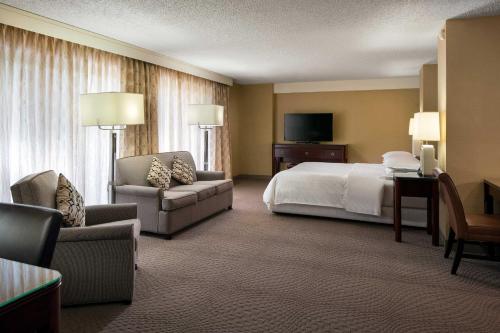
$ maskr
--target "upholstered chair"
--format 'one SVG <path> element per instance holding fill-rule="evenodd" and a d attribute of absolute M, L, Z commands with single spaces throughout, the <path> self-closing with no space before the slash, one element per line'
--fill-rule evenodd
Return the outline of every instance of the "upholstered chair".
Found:
<path fill-rule="evenodd" d="M 452 267 L 451 274 L 456 274 L 461 258 L 484 259 L 489 259 L 496 260 L 491 252 L 486 256 L 482 256 L 464 253 L 464 245 L 466 241 L 484 242 L 490 245 L 490 249 L 492 243 L 500 243 L 500 216 L 496 215 L 474 214 L 465 214 L 462 203 L 455 185 L 451 177 L 446 173 L 436 170 L 440 184 L 440 193 L 447 207 L 450 227 L 444 257 L 448 258 L 452 249 L 453 243 L 457 241 L 457 248 Z"/>
<path fill-rule="evenodd" d="M 137 208 L 135 204 L 120 204 L 118 205 L 98 205 L 85 207 L 85 227 L 61 228 L 57 241 L 51 267 L 61 273 L 63 277 L 62 292 L 62 305 L 68 305 L 111 302 L 120 301 L 130 303 L 133 297 L 137 254 L 137 243 L 140 231 L 140 222 L 137 218 Z M 51 170 L 26 176 L 11 186 L 11 191 L 14 202 L 18 203 L 52 208 L 56 209 L 56 193 L 58 177 L 54 171 Z"/>
<path fill-rule="evenodd" d="M 0 257 L 2 258 L 42 267 L 50 267 L 57 239 L 62 221 L 62 215 L 59 211 L 49 208 L 7 203 L 0 203 Z"/>

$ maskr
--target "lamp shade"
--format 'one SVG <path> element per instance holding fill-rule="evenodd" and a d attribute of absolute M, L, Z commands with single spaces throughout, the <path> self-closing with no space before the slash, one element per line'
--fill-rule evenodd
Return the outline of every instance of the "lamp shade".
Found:
<path fill-rule="evenodd" d="M 415 140 L 436 141 L 440 141 L 440 133 L 439 112 L 419 112 L 414 115 L 413 137 Z"/>
<path fill-rule="evenodd" d="M 80 110 L 82 114 L 82 126 L 106 126 L 127 125 L 144 124 L 144 98 L 142 94 L 114 92 L 107 92 L 105 93 L 92 93 L 80 95 Z"/>
<path fill-rule="evenodd" d="M 189 125 L 212 126 L 223 126 L 224 112 L 224 107 L 219 105 L 207 104 L 192 104 L 188 106 L 188 117 L 187 117 Z"/>
<path fill-rule="evenodd" d="M 414 133 L 414 118 L 411 118 L 409 122 L 409 135 L 413 135 Z"/>

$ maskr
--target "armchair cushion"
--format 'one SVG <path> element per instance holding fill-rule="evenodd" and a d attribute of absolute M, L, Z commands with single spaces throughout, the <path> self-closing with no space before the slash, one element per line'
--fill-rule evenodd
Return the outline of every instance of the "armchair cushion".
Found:
<path fill-rule="evenodd" d="M 85 208 L 86 216 L 86 226 L 89 226 L 103 224 L 111 222 L 127 220 L 136 219 L 137 217 L 137 204 L 133 203 L 128 204 L 114 204 L 98 205 L 88 206 Z"/>
<path fill-rule="evenodd" d="M 196 193 L 190 192 L 186 192 L 164 191 L 164 197 L 162 200 L 162 209 L 165 211 L 169 211 L 177 209 L 191 205 L 197 203 L 197 197 Z"/>
<path fill-rule="evenodd" d="M 233 188 L 233 184 L 232 180 L 228 179 L 226 180 L 216 180 L 204 181 L 200 181 L 193 183 L 196 185 L 205 185 L 212 186 L 216 188 L 216 193 L 222 193 L 232 189 Z"/>

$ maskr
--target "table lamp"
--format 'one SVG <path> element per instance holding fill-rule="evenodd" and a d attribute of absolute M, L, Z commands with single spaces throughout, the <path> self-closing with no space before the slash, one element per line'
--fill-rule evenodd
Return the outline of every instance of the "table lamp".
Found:
<path fill-rule="evenodd" d="M 188 106 L 188 125 L 197 125 L 200 129 L 204 130 L 204 170 L 207 171 L 208 169 L 208 131 L 213 128 L 217 126 L 223 126 L 224 112 L 224 107 L 219 105 L 207 104 L 192 104 Z"/>
<path fill-rule="evenodd" d="M 420 152 L 421 174 L 427 176 L 433 174 L 433 170 L 437 164 L 435 157 L 435 150 L 434 146 L 426 143 L 429 141 L 440 141 L 440 135 L 439 112 L 420 112 L 414 114 L 413 138 L 416 140 L 423 140 L 426 144 L 422 144 Z"/>
<path fill-rule="evenodd" d="M 412 138 L 412 154 L 413 156 L 417 156 L 417 154 L 420 154 L 421 144 L 423 143 L 419 140 L 417 140 L 413 137 L 414 135 L 414 131 L 415 123 L 414 118 L 411 118 L 409 124 L 409 134 Z"/>
<path fill-rule="evenodd" d="M 102 130 L 107 130 L 111 131 L 111 143 L 112 151 L 110 159 L 110 167 L 111 171 L 108 186 L 108 198 L 111 203 L 115 202 L 114 184 L 115 172 L 116 146 L 117 134 L 114 130 L 124 130 L 127 125 L 133 125 L 144 124 L 144 98 L 142 94 L 114 92 L 106 92 L 102 93 L 80 94 L 80 109 L 82 116 L 82 126 L 97 126 Z"/>

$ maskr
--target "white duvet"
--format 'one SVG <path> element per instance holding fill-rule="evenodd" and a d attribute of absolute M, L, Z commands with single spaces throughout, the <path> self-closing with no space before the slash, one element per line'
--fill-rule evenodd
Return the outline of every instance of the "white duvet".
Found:
<path fill-rule="evenodd" d="M 358 163 L 352 164 L 311 162 L 304 162 L 288 170 L 280 172 L 274 176 L 263 194 L 264 203 L 271 209 L 274 205 L 285 204 L 296 204 L 322 206 L 340 208 L 350 212 L 380 216 L 384 191 L 384 182 L 386 178 L 385 169 L 381 164 L 364 164 Z"/>

